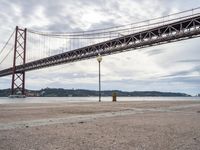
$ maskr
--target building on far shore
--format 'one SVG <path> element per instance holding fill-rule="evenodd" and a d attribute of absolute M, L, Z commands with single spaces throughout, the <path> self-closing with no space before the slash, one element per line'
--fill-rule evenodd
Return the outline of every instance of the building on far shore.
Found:
<path fill-rule="evenodd" d="M 32 92 L 28 91 L 27 93 L 26 91 L 26 96 L 31 97 L 39 97 L 40 95 L 40 94 L 36 92 Z"/>

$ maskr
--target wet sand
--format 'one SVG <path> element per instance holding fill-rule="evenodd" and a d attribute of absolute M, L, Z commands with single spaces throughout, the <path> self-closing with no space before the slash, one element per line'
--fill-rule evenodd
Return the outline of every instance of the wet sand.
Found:
<path fill-rule="evenodd" d="M 114 103 L 110 102 L 96 103 L 61 103 L 39 104 L 0 104 L 0 150 L 27 150 L 27 149 L 42 150 L 46 149 L 51 150 L 58 149 L 81 150 L 96 149 L 135 150 L 145 149 L 150 150 L 184 150 L 188 149 L 195 150 L 200 150 L 200 102 L 195 101 L 169 102 L 118 102 Z"/>

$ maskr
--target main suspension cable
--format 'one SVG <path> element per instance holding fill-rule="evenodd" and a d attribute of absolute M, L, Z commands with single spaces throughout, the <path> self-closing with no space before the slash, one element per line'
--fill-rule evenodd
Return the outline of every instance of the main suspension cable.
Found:
<path fill-rule="evenodd" d="M 41 35 L 48 36 L 69 36 L 69 38 L 71 37 L 72 39 L 79 36 L 82 37 L 96 35 L 114 33 L 112 34 L 117 34 L 117 32 L 126 31 L 132 29 L 136 30 L 134 29 L 150 26 L 155 25 L 161 23 L 169 22 L 174 21 L 177 19 L 182 19 L 190 17 L 197 15 L 199 15 L 200 13 L 196 13 L 194 14 L 193 12 L 198 10 L 199 11 L 200 11 L 200 7 L 198 7 L 191 9 L 176 13 L 155 18 L 148 20 L 132 23 L 124 25 L 114 26 L 115 27 L 104 28 L 93 30 L 84 31 L 70 32 L 42 32 L 30 29 L 28 30 L 29 32 Z M 161 19 L 163 19 L 171 17 L 172 16 L 176 16 L 176 17 L 175 18 L 163 21 L 159 21 Z M 183 13 L 188 13 L 191 12 L 191 14 L 186 14 L 182 16 L 178 16 L 176 15 L 185 14 Z M 148 22 L 155 21 L 158 20 L 157 22 L 151 23 Z M 140 26 L 135 26 L 135 25 L 139 25 Z M 142 23 L 146 23 L 145 25 Z M 102 38 L 104 38 L 103 36 Z M 141 25 L 142 24 L 144 25 Z"/>

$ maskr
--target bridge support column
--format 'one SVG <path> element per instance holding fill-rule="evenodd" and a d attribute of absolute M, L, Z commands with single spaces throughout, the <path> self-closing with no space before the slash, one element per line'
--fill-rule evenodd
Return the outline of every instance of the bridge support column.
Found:
<path fill-rule="evenodd" d="M 12 78 L 11 97 L 25 97 L 25 71 L 19 72 L 16 71 L 16 66 L 19 65 L 24 65 L 26 62 L 26 45 L 27 29 L 20 29 L 17 25 L 16 30 L 15 36 L 14 51 L 13 68 Z"/>

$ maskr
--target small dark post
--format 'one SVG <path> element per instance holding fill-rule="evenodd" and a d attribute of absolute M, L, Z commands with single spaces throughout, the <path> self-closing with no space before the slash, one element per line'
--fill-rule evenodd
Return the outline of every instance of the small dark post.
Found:
<path fill-rule="evenodd" d="M 115 92 L 112 93 L 112 98 L 113 100 L 111 101 L 116 102 L 117 100 L 117 93 Z"/>

